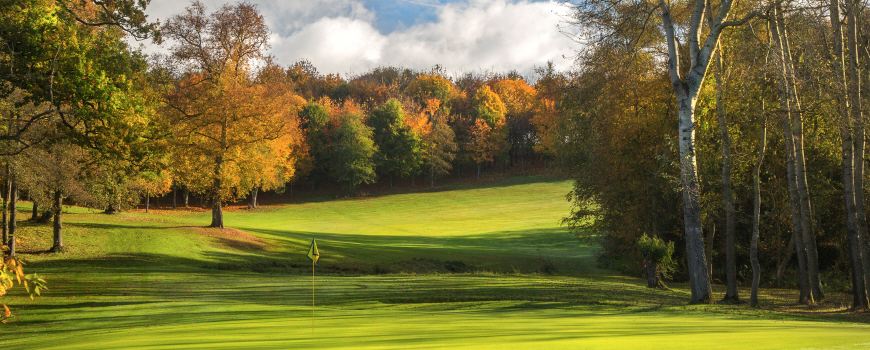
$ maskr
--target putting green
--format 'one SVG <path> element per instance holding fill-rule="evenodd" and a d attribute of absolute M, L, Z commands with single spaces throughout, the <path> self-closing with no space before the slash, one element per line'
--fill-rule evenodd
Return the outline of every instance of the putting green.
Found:
<path fill-rule="evenodd" d="M 62 254 L 25 254 L 29 271 L 47 276 L 51 290 L 33 302 L 16 291 L 0 301 L 11 306 L 17 316 L 1 327 L 0 348 L 79 349 L 237 349 L 381 349 L 461 348 L 502 349 L 578 348 L 583 349 L 733 349 L 870 348 L 870 326 L 866 317 L 851 317 L 852 322 L 777 311 L 776 307 L 794 308 L 795 291 L 765 289 L 760 300 L 774 309 L 754 310 L 744 305 L 686 306 L 687 286 L 673 283 L 670 291 L 647 289 L 642 279 L 608 275 L 594 266 L 594 248 L 581 245 L 557 222 L 569 210 L 564 198 L 571 182 L 537 177 L 516 177 L 494 185 L 457 184 L 436 192 L 408 193 L 353 200 L 324 200 L 227 213 L 227 225 L 241 230 L 205 230 L 208 212 L 135 212 L 109 216 L 73 207 L 66 216 L 65 238 L 69 252 Z M 26 252 L 50 247 L 51 227 L 23 222 L 22 249 Z M 313 338 L 311 266 L 305 256 L 311 237 L 317 238 L 322 258 L 315 281 L 315 310 Z M 830 292 L 828 300 L 847 300 L 847 295 Z"/>
<path fill-rule="evenodd" d="M 160 326 L 113 332 L 97 332 L 58 337 L 48 342 L 26 344 L 43 349 L 127 348 L 134 349 L 228 349 L 241 348 L 274 349 L 474 349 L 695 349 L 803 349 L 814 348 L 865 349 L 870 346 L 870 328 L 863 326 L 791 321 L 735 320 L 694 316 L 627 315 L 601 315 L 559 311 L 464 311 L 430 312 L 323 311 L 316 317 L 313 337 L 311 330 L 310 309 L 287 312 L 297 317 L 265 318 L 255 320 L 203 323 L 181 326 Z"/>

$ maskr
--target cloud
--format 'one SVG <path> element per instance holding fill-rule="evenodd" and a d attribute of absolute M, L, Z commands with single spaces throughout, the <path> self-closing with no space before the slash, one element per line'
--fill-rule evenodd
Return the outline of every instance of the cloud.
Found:
<path fill-rule="evenodd" d="M 553 61 L 558 69 L 567 69 L 571 64 L 571 59 L 578 44 L 559 32 L 557 25 L 566 9 L 555 2 L 521 0 L 470 0 L 449 2 L 428 0 L 407 0 L 388 13 L 381 5 L 369 6 L 362 0 L 330 0 L 308 1 L 254 0 L 273 32 L 272 41 L 272 53 L 281 64 L 289 64 L 301 59 L 308 59 L 323 73 L 362 73 L 376 67 L 391 65 L 421 70 L 440 65 L 449 73 L 484 70 L 505 71 L 516 70 L 529 75 L 533 68 Z M 154 0 L 148 11 L 152 18 L 164 20 L 173 14 L 181 12 L 188 3 L 182 1 Z M 383 24 L 403 14 L 417 17 L 416 19 L 400 18 L 411 26 L 391 26 Z M 206 0 L 209 9 L 216 9 L 223 0 Z M 382 12 L 378 13 L 371 8 L 379 8 Z"/>
<path fill-rule="evenodd" d="M 388 38 L 378 32 L 369 22 L 343 17 L 335 18 L 323 17 L 315 22 L 295 32 L 288 37 L 273 36 L 272 44 L 273 48 L 273 54 L 281 63 L 288 64 L 304 58 L 309 59 L 319 70 L 329 73 L 348 73 L 354 70 L 360 71 L 381 65 L 383 59 L 382 54 Z"/>

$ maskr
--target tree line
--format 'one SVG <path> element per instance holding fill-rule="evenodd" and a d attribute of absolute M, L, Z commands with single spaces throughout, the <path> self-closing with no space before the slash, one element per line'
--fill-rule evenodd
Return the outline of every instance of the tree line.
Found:
<path fill-rule="evenodd" d="M 870 255 L 864 210 L 865 89 L 860 83 L 869 61 L 866 10 L 861 3 L 826 3 L 822 6 L 780 2 L 722 2 L 573 1 L 580 50 L 574 71 L 558 73 L 550 63 L 539 69 L 533 81 L 516 73 L 448 75 L 439 66 L 425 72 L 386 66 L 350 78 L 321 73 L 307 60 L 281 67 L 268 53 L 269 30 L 255 6 L 245 2 L 224 5 L 211 12 L 197 1 L 162 24 L 147 22 L 142 3 L 130 0 L 96 1 L 0 0 L 0 80 L 0 140 L 3 157 L 3 241 L 14 256 L 19 193 L 34 201 L 33 219 L 54 220 L 54 251 L 62 251 L 62 205 L 73 203 L 115 212 L 168 193 L 199 196 L 212 208 L 212 227 L 223 227 L 223 205 L 248 198 L 255 207 L 257 194 L 304 182 L 311 185 L 340 184 L 343 195 L 352 195 L 361 183 L 426 180 L 431 188 L 440 175 L 471 168 L 478 178 L 486 165 L 507 163 L 525 170 L 530 159 L 541 159 L 578 179 L 568 197 L 574 208 L 564 221 L 583 240 L 598 242 L 603 248 L 601 263 L 637 275 L 649 254 L 639 251 L 638 240 L 678 255 L 670 261 L 673 278 L 690 281 L 693 302 L 713 302 L 711 283 L 715 279 L 727 284 L 726 301 L 739 301 L 739 281 L 752 282 L 750 301 L 755 306 L 760 284 L 799 287 L 801 304 L 823 301 L 825 288 L 851 289 L 856 310 L 866 309 Z M 166 54 L 146 56 L 126 45 L 124 37 L 162 41 Z M 673 249 L 656 239 L 680 243 L 686 249 Z"/>
<path fill-rule="evenodd" d="M 0 35 L 6 44 L 0 54 L 3 84 L 0 123 L 3 160 L 3 241 L 15 256 L 18 212 L 13 209 L 22 195 L 33 202 L 32 220 L 54 223 L 54 251 L 63 251 L 63 205 L 73 203 L 114 213 L 144 203 L 147 212 L 151 199 L 171 193 L 186 205 L 193 194 L 212 208 L 212 227 L 224 228 L 223 206 L 249 198 L 253 207 L 261 191 L 278 191 L 299 182 L 317 186 L 339 183 L 343 195 L 353 195 L 360 184 L 425 179 L 432 188 L 438 178 L 454 170 L 461 174 L 465 168 L 475 168 L 478 180 L 484 167 L 512 163 L 525 173 L 529 159 L 554 156 L 562 138 L 551 134 L 556 128 L 555 91 L 570 81 L 550 65 L 539 69 L 539 79 L 533 84 L 515 72 L 448 75 L 439 67 L 424 71 L 385 66 L 350 78 L 321 73 L 306 59 L 281 67 L 268 53 L 270 32 L 256 6 L 246 2 L 226 4 L 210 12 L 201 2 L 192 2 L 184 11 L 159 24 L 146 21 L 143 4 L 133 1 L 63 1 L 29 0 L 0 3 Z M 147 56 L 125 44 L 124 38 L 150 39 L 162 44 L 165 53 Z"/>
<path fill-rule="evenodd" d="M 684 244 L 685 250 L 677 250 L 678 277 L 690 281 L 693 303 L 715 302 L 710 285 L 715 278 L 728 287 L 722 301 L 739 302 L 739 279 L 751 284 L 750 305 L 758 305 L 757 291 L 760 285 L 796 285 L 800 290 L 799 303 L 810 304 L 824 301 L 826 287 L 851 291 L 855 311 L 868 309 L 867 285 L 870 260 L 864 198 L 867 86 L 870 40 L 865 1 L 790 2 L 786 1 L 694 1 L 675 3 L 664 1 L 612 1 L 584 0 L 571 2 L 573 18 L 583 45 L 574 78 L 576 88 L 562 95 L 566 118 L 573 120 L 571 132 L 579 177 L 570 197 L 575 206 L 566 221 L 582 237 L 601 240 L 604 250 L 602 262 L 627 271 L 638 271 L 635 243 L 645 234 Z"/>

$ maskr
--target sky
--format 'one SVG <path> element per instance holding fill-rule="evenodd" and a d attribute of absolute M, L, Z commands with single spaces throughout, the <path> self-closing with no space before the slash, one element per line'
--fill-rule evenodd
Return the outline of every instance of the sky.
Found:
<path fill-rule="evenodd" d="M 543 66 L 551 60 L 559 71 L 570 68 L 578 44 L 560 31 L 566 9 L 557 3 L 542 0 L 285 0 L 248 0 L 257 5 L 272 32 L 271 53 L 283 66 L 306 58 L 322 73 L 336 73 L 346 77 L 362 74 L 376 67 L 395 66 L 426 71 L 437 64 L 450 74 L 473 72 L 504 72 L 515 70 L 530 78 L 535 67 Z M 146 11 L 150 20 L 164 20 L 183 11 L 191 2 L 183 0 L 152 0 Z M 229 0 L 202 0 L 210 12 Z M 152 45 L 146 45 L 146 52 L 160 50 Z"/>

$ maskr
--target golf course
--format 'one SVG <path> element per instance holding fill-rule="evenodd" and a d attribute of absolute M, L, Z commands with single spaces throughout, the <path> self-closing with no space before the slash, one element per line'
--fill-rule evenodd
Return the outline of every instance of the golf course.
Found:
<path fill-rule="evenodd" d="M 558 349 L 738 349 L 862 349 L 870 347 L 870 317 L 848 312 L 849 295 L 830 290 L 826 303 L 812 307 L 796 305 L 797 290 L 762 288 L 762 308 L 752 309 L 746 305 L 688 305 L 688 285 L 669 282 L 670 290 L 650 289 L 641 277 L 622 276 L 596 267 L 596 246 L 583 245 L 559 223 L 570 207 L 564 198 L 572 181 L 539 176 L 513 176 L 491 183 L 457 182 L 432 190 L 398 190 L 349 199 L 312 198 L 248 209 L 233 206 L 226 212 L 226 229 L 207 229 L 210 212 L 196 208 L 133 210 L 110 216 L 95 210 L 69 206 L 64 208 L 66 253 L 44 253 L 51 244 L 51 227 L 22 221 L 19 250 L 29 272 L 45 276 L 49 290 L 31 301 L 20 287 L 1 300 L 14 311 L 4 326 L 0 348 L 69 349 L 119 348 L 138 349 Z M 312 239 L 316 239 L 321 258 L 314 269 L 306 255 Z M 18 207 L 22 217 L 31 209 L 26 201 Z"/>

